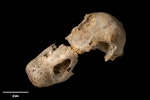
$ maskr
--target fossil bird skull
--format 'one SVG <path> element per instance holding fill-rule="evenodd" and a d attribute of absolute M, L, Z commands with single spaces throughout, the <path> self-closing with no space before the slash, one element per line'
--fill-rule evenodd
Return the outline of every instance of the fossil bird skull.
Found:
<path fill-rule="evenodd" d="M 34 86 L 41 87 L 45 87 L 50 86 L 57 83 L 60 83 L 70 78 L 73 74 L 72 70 L 78 61 L 78 54 L 83 54 L 84 52 L 88 52 L 92 50 L 98 49 L 106 53 L 105 57 L 105 61 L 111 60 L 115 60 L 115 59 L 123 54 L 123 51 L 126 40 L 125 32 L 122 24 L 116 18 L 111 15 L 107 13 L 99 12 L 95 13 L 91 13 L 85 15 L 84 19 L 79 25 L 72 29 L 71 33 L 66 37 L 66 39 L 72 47 L 63 45 L 61 45 L 57 48 L 54 44 L 45 49 L 44 51 L 39 54 L 36 58 L 29 62 L 29 63 L 26 67 L 26 72 L 30 81 L 31 81 Z"/>
<path fill-rule="evenodd" d="M 83 54 L 84 52 L 88 52 L 91 50 L 98 49 L 106 53 L 105 57 L 105 61 L 112 60 L 122 55 L 126 39 L 125 38 L 125 32 L 123 26 L 116 18 L 109 14 L 108 13 L 98 12 L 99 13 L 94 13 L 86 14 L 83 21 L 77 26 L 76 27 L 72 29 L 71 33 L 66 37 L 66 39 L 69 43 L 73 49 L 75 51 L 79 54 Z"/>

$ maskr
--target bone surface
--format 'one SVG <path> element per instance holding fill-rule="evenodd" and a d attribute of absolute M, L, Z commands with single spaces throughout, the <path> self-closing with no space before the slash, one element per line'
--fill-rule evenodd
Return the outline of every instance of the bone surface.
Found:
<path fill-rule="evenodd" d="M 72 50 L 71 49 L 69 46 L 61 45 L 57 48 L 56 49 L 56 45 L 53 44 L 47 48 L 36 57 L 36 58 L 29 62 L 29 63 L 26 68 L 26 72 L 30 81 L 31 81 L 34 86 L 39 87 L 45 87 L 50 86 L 54 84 L 62 82 L 70 78 L 73 74 L 72 70 L 73 70 L 74 67 L 78 60 L 77 57 L 78 57 L 77 53 Z"/>
<path fill-rule="evenodd" d="M 66 39 L 69 43 L 73 49 L 75 51 L 79 54 L 83 54 L 84 52 L 88 52 L 91 50 L 99 49 L 100 50 L 106 53 L 105 57 L 105 61 L 111 60 L 115 60 L 115 58 L 116 58 L 123 55 L 123 51 L 126 39 L 125 32 L 122 23 L 117 20 L 116 18 L 111 15 L 107 13 L 101 12 L 96 12 L 98 13 L 94 13 L 86 14 L 82 22 L 77 26 L 73 28 L 71 32 L 66 38 Z"/>
<path fill-rule="evenodd" d="M 43 51 L 35 58 L 29 62 L 26 67 L 26 72 L 30 81 L 31 81 L 34 86 L 39 87 L 46 87 L 59 83 L 63 82 L 70 78 L 73 74 L 72 70 L 78 61 L 78 54 L 82 54 L 86 52 L 90 52 L 92 50 L 98 49 L 106 53 L 105 58 L 104 56 L 105 61 L 112 60 L 112 61 L 119 57 L 123 55 L 124 48 L 126 40 L 125 32 L 122 23 L 116 19 L 116 18 L 111 15 L 107 13 L 101 12 L 98 12 L 94 13 L 86 14 L 83 20 L 78 26 L 74 27 L 69 35 L 65 38 L 69 43 L 72 46 L 66 46 L 62 44 L 57 48 L 55 44 L 52 45 L 47 48 Z"/>

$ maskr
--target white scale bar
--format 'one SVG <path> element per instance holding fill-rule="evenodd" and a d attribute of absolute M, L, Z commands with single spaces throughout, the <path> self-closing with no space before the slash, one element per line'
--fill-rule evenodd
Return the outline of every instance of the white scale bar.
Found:
<path fill-rule="evenodd" d="M 29 91 L 4 91 L 1 93 L 29 93 Z"/>

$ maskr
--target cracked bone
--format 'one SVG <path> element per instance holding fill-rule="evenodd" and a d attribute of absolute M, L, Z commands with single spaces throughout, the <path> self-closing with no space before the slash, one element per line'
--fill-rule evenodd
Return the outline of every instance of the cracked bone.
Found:
<path fill-rule="evenodd" d="M 29 63 L 26 68 L 26 72 L 30 81 L 31 81 L 34 86 L 39 87 L 45 87 L 50 86 L 54 84 L 62 82 L 70 78 L 73 74 L 73 72 L 72 71 L 75 65 L 78 61 L 77 56 L 78 58 L 78 54 L 72 50 L 69 46 L 61 45 L 57 48 L 56 49 L 56 45 L 53 44 L 47 48 L 34 59 L 31 61 Z"/>
<path fill-rule="evenodd" d="M 66 39 L 69 43 L 73 49 L 75 51 L 79 54 L 83 54 L 84 52 L 88 52 L 91 50 L 99 49 L 100 50 L 106 53 L 105 57 L 105 61 L 111 60 L 115 60 L 115 58 L 116 58 L 123 55 L 123 51 L 126 39 L 125 32 L 122 24 L 116 18 L 111 15 L 107 13 L 101 12 L 96 12 L 98 13 L 94 13 L 86 14 L 83 21 L 77 26 L 73 28 L 71 32 L 66 38 Z"/>
<path fill-rule="evenodd" d="M 72 70 L 78 61 L 78 54 L 82 54 L 86 52 L 90 52 L 92 50 L 98 49 L 106 53 L 105 57 L 105 61 L 112 60 L 112 61 L 124 54 L 123 53 L 123 51 L 126 40 L 125 32 L 122 23 L 117 20 L 116 18 L 111 15 L 107 13 L 101 12 L 96 12 L 98 13 L 94 13 L 86 14 L 83 20 L 78 26 L 74 27 L 69 35 L 65 38 L 69 43 L 72 46 L 66 46 L 62 44 L 57 48 L 55 44 L 52 45 L 47 48 L 43 51 L 34 59 L 29 62 L 26 67 L 26 72 L 30 81 L 31 81 L 34 86 L 39 87 L 46 87 L 59 83 L 63 82 L 70 78 L 73 74 Z"/>

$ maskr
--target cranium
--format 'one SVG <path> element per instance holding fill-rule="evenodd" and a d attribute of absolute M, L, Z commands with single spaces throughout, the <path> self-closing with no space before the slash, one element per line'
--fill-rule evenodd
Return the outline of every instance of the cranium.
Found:
<path fill-rule="evenodd" d="M 26 72 L 29 78 L 33 85 L 37 86 L 38 87 L 45 87 L 50 86 L 57 83 L 62 82 L 66 80 L 72 76 L 73 74 L 73 72 L 72 71 L 74 67 L 78 60 L 77 59 L 78 56 L 77 53 L 72 50 L 71 49 L 69 46 L 61 45 L 57 48 L 56 49 L 56 45 L 53 44 L 47 48 L 42 52 L 34 59 L 28 64 L 26 68 Z"/>
<path fill-rule="evenodd" d="M 78 54 L 83 54 L 84 52 L 88 52 L 92 50 L 98 49 L 106 53 L 105 57 L 105 61 L 112 60 L 122 55 L 123 53 L 124 46 L 126 41 L 125 32 L 122 24 L 115 18 L 111 15 L 107 13 L 101 12 L 97 12 L 99 13 L 94 13 L 86 14 L 83 21 L 77 26 L 76 27 L 72 29 L 71 33 L 66 37 L 66 39 L 69 43 L 71 46 L 60 45 L 57 49 L 54 44 L 45 49 L 44 51 L 39 54 L 36 58 L 29 62 L 29 63 L 26 68 L 26 72 L 30 80 L 34 86 L 41 87 L 45 87 L 50 86 L 54 84 L 62 82 L 68 79 L 73 75 L 72 71 L 78 60 Z"/>
<path fill-rule="evenodd" d="M 70 44 L 74 51 L 75 51 L 79 54 L 81 54 L 85 52 L 89 52 L 91 50 L 98 49 L 106 53 L 105 57 L 105 61 L 112 60 L 122 55 L 126 39 L 125 38 L 125 32 L 123 26 L 118 20 L 108 13 L 98 12 L 99 13 L 94 13 L 86 14 L 83 21 L 77 26 L 76 27 L 72 29 L 71 34 L 69 34 L 66 38 L 66 39 Z"/>

